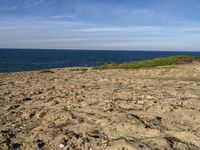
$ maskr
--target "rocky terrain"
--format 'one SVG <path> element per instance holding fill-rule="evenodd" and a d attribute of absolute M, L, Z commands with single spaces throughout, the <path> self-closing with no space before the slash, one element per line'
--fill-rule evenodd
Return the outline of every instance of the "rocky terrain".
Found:
<path fill-rule="evenodd" d="M 0 150 L 40 150 L 118 150 L 200 150 L 200 63 L 194 63 L 193 64 L 165 67 L 161 67 L 150 69 L 126 70 L 94 70 L 90 68 L 81 69 L 77 68 L 52 69 L 51 71 L 40 71 L 16 73 L 4 73 L 0 74 Z"/>

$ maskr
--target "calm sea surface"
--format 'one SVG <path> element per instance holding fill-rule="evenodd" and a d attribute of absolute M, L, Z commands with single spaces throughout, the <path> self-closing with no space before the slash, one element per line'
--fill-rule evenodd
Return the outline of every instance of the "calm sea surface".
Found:
<path fill-rule="evenodd" d="M 83 50 L 51 50 L 17 49 L 0 49 L 0 72 L 12 72 L 25 71 L 45 69 L 51 68 L 64 67 L 80 66 L 84 67 L 100 65 L 109 62 L 113 62 L 120 63 L 128 61 L 132 61 L 145 60 L 149 59 L 169 56 L 176 55 L 185 55 L 200 56 L 200 52 L 183 52 L 149 51 L 101 51 L 93 50 L 95 51 Z"/>

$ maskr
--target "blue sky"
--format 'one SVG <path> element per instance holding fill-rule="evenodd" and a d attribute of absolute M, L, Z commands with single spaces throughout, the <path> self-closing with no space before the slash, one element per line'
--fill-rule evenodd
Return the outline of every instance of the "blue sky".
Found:
<path fill-rule="evenodd" d="M 103 49 L 126 50 L 177 50 L 200 51 L 200 0 L 0 0 L 0 47 L 5 48 L 47 48 L 70 49 Z"/>

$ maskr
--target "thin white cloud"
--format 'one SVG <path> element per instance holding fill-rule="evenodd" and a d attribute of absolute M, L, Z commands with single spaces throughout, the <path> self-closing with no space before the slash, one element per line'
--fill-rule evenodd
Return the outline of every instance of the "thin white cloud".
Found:
<path fill-rule="evenodd" d="M 101 28 L 90 28 L 76 29 L 72 31 L 83 32 L 123 32 L 128 30 L 126 28 L 112 27 L 103 27 Z"/>
<path fill-rule="evenodd" d="M 131 27 L 124 26 L 124 27 L 113 26 L 111 27 L 96 27 L 82 28 L 73 30 L 73 31 L 84 32 L 125 32 L 138 31 L 151 30 L 155 30 L 153 31 L 159 30 L 158 27 L 150 26 L 131 26 L 133 27 L 129 26 Z"/>
<path fill-rule="evenodd" d="M 71 42 L 84 41 L 89 39 L 85 38 L 50 38 L 52 39 L 47 38 L 45 39 L 27 39 L 23 41 L 28 42 L 55 42 L 53 43 L 57 42 L 55 43 L 64 42 Z"/>
<path fill-rule="evenodd" d="M 8 12 L 13 11 L 19 8 L 18 6 L 3 6 L 1 7 L 0 8 L 0 12 Z"/>
<path fill-rule="evenodd" d="M 150 11 L 147 9 L 136 9 L 131 11 L 131 15 L 140 15 L 149 14 Z"/>
<path fill-rule="evenodd" d="M 25 0 L 25 4 L 31 4 L 36 5 L 41 4 L 47 2 L 46 0 Z"/>
<path fill-rule="evenodd" d="M 75 15 L 57 15 L 53 16 L 50 16 L 50 19 L 61 19 L 70 18 L 74 18 L 78 16 Z"/>
<path fill-rule="evenodd" d="M 57 0 L 24 0 L 24 3 L 27 4 L 34 5 L 38 5 L 46 3 L 53 3 L 59 1 Z"/>
<path fill-rule="evenodd" d="M 196 32 L 199 33 L 200 31 L 200 27 L 185 27 L 187 28 L 182 28 L 181 31 L 186 32 L 190 32 L 188 33 L 192 32 Z"/>

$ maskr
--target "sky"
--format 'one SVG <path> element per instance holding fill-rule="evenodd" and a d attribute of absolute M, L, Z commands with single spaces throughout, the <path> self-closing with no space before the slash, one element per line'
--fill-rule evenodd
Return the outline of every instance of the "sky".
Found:
<path fill-rule="evenodd" d="M 0 0 L 0 48 L 29 48 L 74 49 L 79 49 L 120 50 L 163 50 L 200 51 L 200 0 Z"/>

